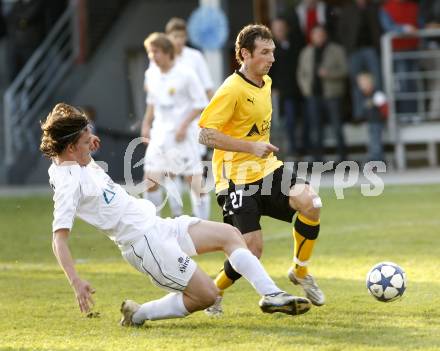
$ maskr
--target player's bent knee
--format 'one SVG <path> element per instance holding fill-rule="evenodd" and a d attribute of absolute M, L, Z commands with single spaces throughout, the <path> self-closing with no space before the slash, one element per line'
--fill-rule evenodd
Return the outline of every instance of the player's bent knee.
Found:
<path fill-rule="evenodd" d="M 262 256 L 263 252 L 263 248 L 264 247 L 260 246 L 252 250 L 250 250 L 259 260 Z"/>
<path fill-rule="evenodd" d="M 306 203 L 306 205 L 301 209 L 299 211 L 302 215 L 312 220 L 319 220 L 320 216 L 320 208 L 313 207 L 313 204 L 311 200 L 310 202 Z"/>
<path fill-rule="evenodd" d="M 259 258 L 262 256 L 263 250 L 263 246 L 261 242 L 254 241 L 250 240 L 251 241 L 246 241 L 247 246 L 250 252 L 251 250 L 252 254 L 258 258 Z"/>
<path fill-rule="evenodd" d="M 302 210 L 300 210 L 301 213 L 307 217 L 312 218 L 319 218 L 320 214 L 320 207 L 315 207 L 314 200 L 313 198 L 309 198 L 305 203 Z"/>
<path fill-rule="evenodd" d="M 321 199 L 317 193 L 313 189 L 310 185 L 306 184 L 301 190 L 296 185 L 292 187 L 289 199 L 289 203 L 292 208 L 298 211 L 305 216 L 311 219 L 315 220 L 319 219 L 320 213 L 320 208 L 322 207 L 322 203 Z"/>

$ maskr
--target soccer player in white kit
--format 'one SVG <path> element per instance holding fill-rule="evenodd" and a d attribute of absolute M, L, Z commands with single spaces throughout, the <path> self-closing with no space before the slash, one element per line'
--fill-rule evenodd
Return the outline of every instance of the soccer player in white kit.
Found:
<path fill-rule="evenodd" d="M 209 101 L 213 97 L 214 85 L 208 67 L 206 60 L 200 51 L 187 46 L 187 31 L 186 22 L 183 18 L 172 17 L 167 23 L 165 27 L 165 33 L 174 45 L 175 53 L 175 62 L 184 66 L 194 72 L 202 85 Z M 209 193 L 205 193 L 201 200 L 201 211 L 203 211 L 203 219 L 208 219 L 210 212 L 210 204 Z M 179 215 L 182 211 L 182 205 L 171 195 L 168 200 L 173 215 Z M 182 192 L 182 186 L 179 178 L 175 178 L 174 184 L 180 196 Z M 202 158 L 207 156 L 207 147 L 199 143 L 198 144 Z M 158 68 L 154 61 L 150 61 L 149 69 Z M 146 91 L 148 90 L 147 85 L 147 70 L 145 75 L 144 86 Z M 200 130 L 197 124 L 197 119 L 192 122 L 200 132 Z"/>
<path fill-rule="evenodd" d="M 91 133 L 88 119 L 83 112 L 67 104 L 61 103 L 56 105 L 41 126 L 43 133 L 40 148 L 44 155 L 53 160 L 49 170 L 50 184 L 54 190 L 53 250 L 58 261 L 75 293 L 81 312 L 89 312 L 93 303 L 92 295 L 95 291 L 90 284 L 78 276 L 68 244 L 68 239 L 76 216 L 104 232 L 120 249 L 124 259 L 137 270 L 148 276 L 155 285 L 169 292 L 161 299 L 150 301 L 140 305 L 131 300 L 124 301 L 121 307 L 122 317 L 121 326 L 142 325 L 144 321 L 184 317 L 191 313 L 205 308 L 213 304 L 219 292 L 210 277 L 197 266 L 190 256 L 215 251 L 224 251 L 235 270 L 245 277 L 262 297 L 259 304 L 263 312 L 271 313 L 278 312 L 295 315 L 307 312 L 312 307 L 308 299 L 288 294 L 279 289 L 267 274 L 256 257 L 249 251 L 238 230 L 226 224 L 206 221 L 193 217 L 183 216 L 173 219 L 163 219 L 157 216 L 155 206 L 149 201 L 129 196 L 122 187 L 114 182 L 91 158 L 90 153 L 99 147 L 99 139 Z"/>
<path fill-rule="evenodd" d="M 147 197 L 158 207 L 162 202 L 162 189 L 158 186 L 162 184 L 169 189 L 170 182 L 166 183 L 167 176 L 183 175 L 191 190 L 191 202 L 194 215 L 203 219 L 207 219 L 209 215 L 206 204 L 209 199 L 202 191 L 202 175 L 203 171 L 198 140 L 198 128 L 194 122 L 208 102 L 203 87 L 193 71 L 174 61 L 174 46 L 164 33 L 152 33 L 144 42 L 149 58 L 155 65 L 146 71 L 147 97 L 147 106 L 141 134 L 148 146 L 145 156 L 144 165 L 144 178 L 147 183 Z M 176 209 L 172 215 L 180 215 Z"/>

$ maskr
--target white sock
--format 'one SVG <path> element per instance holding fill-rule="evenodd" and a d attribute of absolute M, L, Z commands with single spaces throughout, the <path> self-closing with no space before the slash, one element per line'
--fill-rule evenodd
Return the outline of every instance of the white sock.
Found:
<path fill-rule="evenodd" d="M 277 287 L 274 282 L 269 276 L 258 259 L 247 249 L 243 248 L 239 248 L 233 251 L 229 257 L 229 261 L 234 269 L 249 281 L 251 284 L 260 295 L 266 295 L 283 291 Z"/>
<path fill-rule="evenodd" d="M 156 320 L 178 318 L 183 318 L 189 314 L 183 302 L 183 293 L 170 293 L 160 299 L 151 301 L 146 303 L 142 304 L 138 311 L 133 315 L 132 319 L 134 323 L 138 324 L 142 324 L 146 320 Z"/>
<path fill-rule="evenodd" d="M 190 198 L 192 207 L 192 212 L 194 216 L 203 219 L 205 219 L 206 218 L 202 218 L 203 214 L 202 206 L 202 202 L 200 197 L 191 192 L 190 194 Z"/>
<path fill-rule="evenodd" d="M 183 204 L 181 196 L 181 183 L 178 177 L 173 179 L 166 177 L 164 183 L 166 190 L 168 193 L 168 204 L 170 208 L 173 217 L 179 216 L 183 214 Z"/>
<path fill-rule="evenodd" d="M 148 200 L 152 202 L 156 207 L 156 212 L 159 217 L 163 200 L 162 188 L 161 190 L 160 186 L 157 190 L 146 192 L 143 193 L 143 198 Z"/>
<path fill-rule="evenodd" d="M 201 206 L 202 216 L 201 218 L 205 220 L 209 220 L 210 216 L 210 209 L 211 209 L 210 205 L 211 200 L 210 193 L 204 193 L 200 198 L 201 202 Z"/>
<path fill-rule="evenodd" d="M 192 211 L 194 216 L 200 218 L 204 220 L 208 220 L 210 215 L 210 198 L 209 193 L 205 194 L 203 194 L 199 197 L 195 195 L 191 191 L 191 197 Z"/>

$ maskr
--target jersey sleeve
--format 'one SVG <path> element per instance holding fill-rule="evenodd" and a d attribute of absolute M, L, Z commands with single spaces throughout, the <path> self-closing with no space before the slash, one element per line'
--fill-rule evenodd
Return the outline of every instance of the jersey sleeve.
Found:
<path fill-rule="evenodd" d="M 50 179 L 50 183 L 54 191 L 53 202 L 54 200 L 54 211 L 53 213 L 54 217 L 52 227 L 53 232 L 54 232 L 60 229 L 67 229 L 71 230 L 72 228 L 80 198 L 81 190 L 80 186 L 79 171 L 73 167 L 70 167 L 55 175 Z"/>
<path fill-rule="evenodd" d="M 204 128 L 210 128 L 218 130 L 222 130 L 224 125 L 232 118 L 237 102 L 237 92 L 232 89 L 228 86 L 222 85 L 217 91 L 206 108 L 203 111 L 199 121 L 199 127 Z"/>
<path fill-rule="evenodd" d="M 204 90 L 213 89 L 214 84 L 213 83 L 207 64 L 206 60 L 202 54 L 198 51 L 196 51 L 196 53 L 195 57 L 197 57 L 196 62 L 197 60 L 197 74 L 201 81 L 203 85 Z"/>
<path fill-rule="evenodd" d="M 200 81 L 196 75 L 193 71 L 187 71 L 187 84 L 188 92 L 192 101 L 192 105 L 193 109 L 201 109 L 205 108 L 208 104 L 206 93 Z"/>

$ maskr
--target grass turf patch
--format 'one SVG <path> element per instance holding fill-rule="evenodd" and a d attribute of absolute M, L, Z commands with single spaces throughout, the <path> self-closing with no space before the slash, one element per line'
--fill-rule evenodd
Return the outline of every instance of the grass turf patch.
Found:
<path fill-rule="evenodd" d="M 332 190 L 321 190 L 323 204 L 320 237 L 309 268 L 326 294 L 327 304 L 302 316 L 266 315 L 260 312 L 257 305 L 259 297 L 245 280 L 239 281 L 226 292 L 224 302 L 225 316 L 212 320 L 200 312 L 182 320 L 155 321 L 137 329 L 123 328 L 118 325 L 120 304 L 126 297 L 142 302 L 163 296 L 163 292 L 123 261 L 117 248 L 104 235 L 77 219 L 69 242 L 81 277 L 89 281 L 97 291 L 95 310 L 100 312 L 100 318 L 90 319 L 81 315 L 72 292 L 51 251 L 52 202 L 50 197 L 0 198 L 1 245 L 0 254 L 0 350 L 209 350 L 439 350 L 439 344 L 440 266 L 439 211 L 440 186 L 405 186 L 387 187 L 380 197 L 363 197 L 358 189 L 348 189 L 344 200 L 337 200 Z M 287 281 L 286 273 L 291 261 L 293 246 L 290 224 L 264 218 L 262 222 L 265 244 L 262 262 L 280 287 L 295 294 L 303 293 Z M 402 300 L 387 304 L 375 301 L 365 290 L 365 275 L 373 264 L 387 260 L 393 261 L 405 268 L 408 278 L 408 287 Z M 214 277 L 221 267 L 224 255 L 216 253 L 195 258 L 201 267 Z M 220 221 L 220 211 L 213 201 L 213 218 Z"/>

